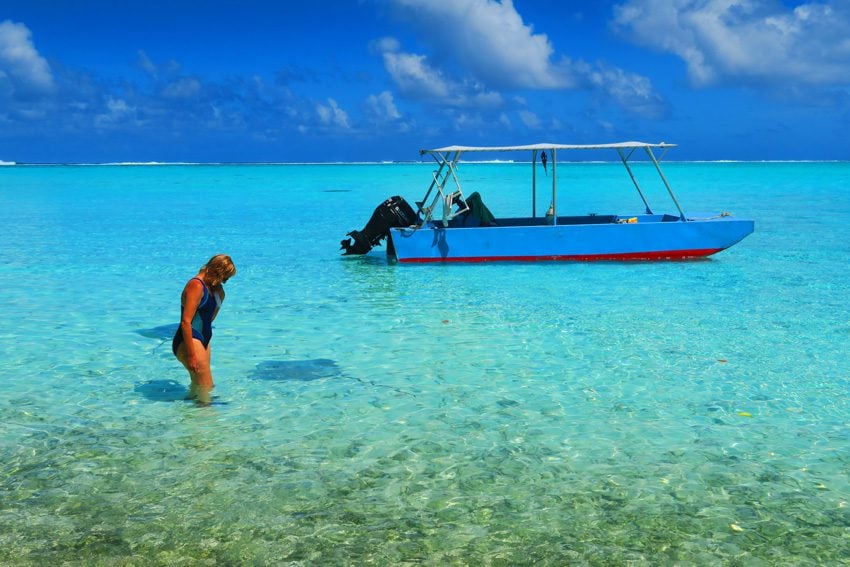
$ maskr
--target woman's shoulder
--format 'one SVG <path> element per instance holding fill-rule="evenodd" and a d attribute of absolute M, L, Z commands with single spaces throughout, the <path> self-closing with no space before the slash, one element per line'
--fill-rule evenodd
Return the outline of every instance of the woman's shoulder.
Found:
<path fill-rule="evenodd" d="M 193 277 L 187 281 L 184 287 L 184 291 L 190 291 L 199 293 L 203 293 L 206 286 L 201 279 L 197 277 Z"/>

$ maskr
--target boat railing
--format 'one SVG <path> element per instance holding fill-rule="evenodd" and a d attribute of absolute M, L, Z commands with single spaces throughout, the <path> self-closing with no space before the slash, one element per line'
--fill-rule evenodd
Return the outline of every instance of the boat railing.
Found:
<path fill-rule="evenodd" d="M 439 165 L 438 169 L 432 173 L 432 181 L 425 195 L 421 201 L 416 201 L 417 213 L 422 219 L 421 226 L 425 226 L 428 222 L 433 220 L 435 210 L 441 205 L 441 221 L 444 227 L 448 225 L 450 220 L 470 210 L 464 197 L 459 179 L 456 174 L 456 165 L 461 152 L 455 152 L 453 156 L 445 155 L 433 156 Z M 445 189 L 451 177 L 453 181 L 455 190 Z M 436 189 L 436 192 L 431 200 L 430 205 L 425 206 L 431 195 Z M 459 209 L 453 211 L 453 206 L 457 204 Z"/>

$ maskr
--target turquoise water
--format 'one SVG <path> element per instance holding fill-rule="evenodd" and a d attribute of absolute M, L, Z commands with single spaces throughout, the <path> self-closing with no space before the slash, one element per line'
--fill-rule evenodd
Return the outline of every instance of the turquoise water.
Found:
<path fill-rule="evenodd" d="M 756 220 L 756 232 L 733 248 L 704 261 L 659 263 L 592 263 L 401 266 L 386 262 L 382 248 L 364 257 L 339 257 L 339 241 L 349 230 L 362 227 L 377 204 L 394 193 L 418 200 L 432 168 L 426 165 L 113 166 L 0 167 L 0 310 L 0 564 L 326 564 L 643 565 L 672 564 L 818 565 L 850 563 L 850 385 L 845 357 L 848 345 L 850 163 L 670 163 L 665 170 L 686 211 L 727 211 Z M 188 379 L 169 351 L 183 284 L 210 255 L 229 253 L 238 266 L 212 340 L 216 404 L 205 409 L 183 401 Z M 618 164 L 559 165 L 559 205 L 563 214 L 641 212 L 634 190 L 611 190 L 615 181 L 629 183 Z M 497 217 L 528 213 L 527 164 L 465 164 L 466 191 L 479 190 Z M 658 198 L 655 211 L 672 210 Z"/>

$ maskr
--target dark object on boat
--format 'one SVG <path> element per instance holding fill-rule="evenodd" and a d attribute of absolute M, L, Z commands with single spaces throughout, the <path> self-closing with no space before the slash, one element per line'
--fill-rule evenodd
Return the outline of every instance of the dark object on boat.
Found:
<path fill-rule="evenodd" d="M 359 231 L 355 230 L 346 234 L 351 237 L 341 240 L 341 249 L 345 250 L 344 255 L 359 254 L 366 254 L 383 240 L 389 236 L 389 228 L 396 228 L 407 227 L 417 224 L 417 216 L 411 206 L 401 196 L 392 196 L 376 208 L 372 216 L 363 229 Z M 388 240 L 388 248 L 392 246 L 392 242 Z"/>
<path fill-rule="evenodd" d="M 458 196 L 455 200 L 455 203 L 461 210 L 466 209 L 450 222 L 450 226 L 467 227 L 496 226 L 497 224 L 494 216 L 484 203 L 483 200 L 478 192 L 473 192 L 464 200 Z"/>

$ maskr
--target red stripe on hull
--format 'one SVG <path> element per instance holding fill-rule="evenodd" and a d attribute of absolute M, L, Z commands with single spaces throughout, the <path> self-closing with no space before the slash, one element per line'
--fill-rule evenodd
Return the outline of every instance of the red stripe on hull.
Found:
<path fill-rule="evenodd" d="M 535 261 L 642 261 L 665 260 L 680 260 L 705 257 L 720 252 L 722 248 L 711 249 L 634 252 L 630 253 L 596 254 L 525 256 L 491 256 L 469 257 L 425 258 L 413 258 L 399 259 L 399 263 L 426 263 L 449 262 L 464 262 L 471 263 L 501 261 L 530 262 Z"/>

